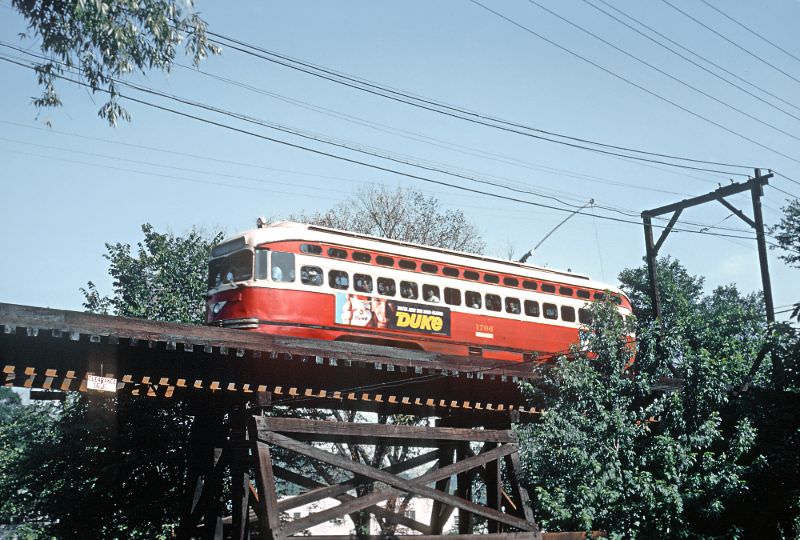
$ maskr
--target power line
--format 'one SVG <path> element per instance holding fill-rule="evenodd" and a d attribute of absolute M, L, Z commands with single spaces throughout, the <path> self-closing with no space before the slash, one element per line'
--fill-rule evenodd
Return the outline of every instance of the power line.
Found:
<path fill-rule="evenodd" d="M 800 117 L 778 106 L 722 76 L 670 47 L 662 43 L 622 20 L 588 0 L 582 0 L 583 2 L 645 38 L 704 71 L 728 84 L 754 98 L 770 107 L 783 113 L 799 121 Z M 607 5 L 604 0 L 598 0 L 600 1 Z"/>
<path fill-rule="evenodd" d="M 753 30 L 738 20 L 729 15 L 707 1 L 705 0 L 699 0 L 704 4 L 756 37 L 767 43 L 800 63 L 800 58 L 768 39 L 759 33 Z"/>
<path fill-rule="evenodd" d="M 52 156 L 31 152 L 19 151 L 17 150 L 12 153 L 15 155 L 24 155 L 86 166 L 96 167 L 132 173 L 147 176 L 183 181 L 200 184 L 219 186 L 229 188 L 235 188 L 266 193 L 277 193 L 279 194 L 309 197 L 330 200 L 331 197 L 302 193 L 295 191 L 289 192 L 235 184 L 164 174 L 151 171 L 147 171 L 105 164 L 95 163 L 57 156 Z M 331 191 L 327 188 L 317 188 L 309 186 L 302 186 L 307 189 L 311 189 L 319 191 Z M 11 152 L 8 148 L 0 148 L 1 152 Z M 4 59 L 0 56 L 0 60 Z"/>
<path fill-rule="evenodd" d="M 780 128 L 768 122 L 764 121 L 729 103 L 710 94 L 691 84 L 663 70 L 649 62 L 627 51 L 594 33 L 582 26 L 566 18 L 544 6 L 535 0 L 528 0 L 528 2 L 536 6 L 562 21 L 603 43 L 620 53 L 646 66 L 655 71 L 721 105 L 765 126 L 800 142 L 800 138 L 791 133 Z"/>
<path fill-rule="evenodd" d="M 740 173 L 695 167 L 612 152 L 535 135 L 520 129 L 562 138 L 571 141 L 645 155 L 683 161 L 736 168 L 755 168 L 748 165 L 734 164 L 702 160 L 617 146 L 540 129 L 430 100 L 416 97 L 333 71 L 284 56 L 238 40 L 210 32 L 208 33 L 231 43 L 216 42 L 219 44 L 249 55 L 343 85 L 375 95 L 451 117 L 525 136 L 571 147 L 603 154 L 661 164 L 681 168 L 741 176 L 748 176 Z M 241 46 L 230 45 L 235 43 Z"/>
<path fill-rule="evenodd" d="M 556 197 L 529 190 L 517 188 L 485 179 L 427 166 L 378 153 L 338 142 L 334 140 L 321 138 L 317 135 L 305 133 L 293 128 L 288 128 L 243 114 L 237 113 L 170 94 L 124 81 L 114 80 L 115 84 L 126 86 L 142 92 L 173 100 L 183 104 L 232 117 L 240 120 L 323 143 L 339 147 L 406 165 L 420 168 L 476 182 L 503 188 L 513 192 L 528 194 L 553 200 L 568 207 L 577 208 L 578 206 L 564 201 Z M 606 205 L 594 205 L 598 208 L 630 217 L 638 217 L 638 211 L 621 209 Z M 709 228 L 715 228 L 741 233 L 749 233 L 749 231 L 736 228 L 722 227 L 717 227 L 681 220 L 680 224 Z M 71 69 L 78 70 L 77 68 L 66 66 Z M 666 218 L 659 218 L 666 222 Z M 38 55 L 30 54 L 35 57 Z"/>
<path fill-rule="evenodd" d="M 771 184 L 769 184 L 769 186 L 778 191 L 788 196 L 796 199 L 799 198 L 799 197 L 791 193 Z"/>
<path fill-rule="evenodd" d="M 688 196 L 688 194 L 601 177 L 567 169 L 556 168 L 472 147 L 461 145 L 419 133 L 405 130 L 338 111 L 285 96 L 239 81 L 200 70 L 179 65 L 192 72 L 201 74 L 210 78 L 288 103 L 295 106 L 337 118 L 383 132 L 397 135 L 421 142 L 464 154 L 510 165 L 571 178 L 610 185 L 621 186 L 633 189 L 677 195 Z M 701 177 L 673 171 L 648 164 L 641 163 L 641 165 L 655 168 L 662 171 L 711 183 L 715 182 Z"/>
<path fill-rule="evenodd" d="M 796 82 L 796 83 L 800 84 L 800 79 L 795 77 L 744 47 L 740 45 L 683 10 L 673 4 L 667 0 L 660 0 L 665 4 L 719 37 L 735 47 Z"/>
<path fill-rule="evenodd" d="M 779 172 L 775 171 L 773 171 L 776 175 L 781 177 L 797 185 L 800 185 L 800 181 L 797 180 Z"/>
<path fill-rule="evenodd" d="M 684 106 L 633 81 L 603 66 L 546 37 L 502 14 L 488 7 L 476 0 L 469 0 L 474 4 L 530 34 L 587 63 L 615 78 L 626 83 L 697 118 L 702 120 L 740 138 L 794 162 L 800 164 L 800 160 L 771 147 L 763 144 L 754 139 L 725 126 Z"/>
<path fill-rule="evenodd" d="M 572 208 L 565 208 L 518 198 L 451 183 L 440 180 L 398 170 L 321 150 L 258 133 L 199 116 L 120 93 L 118 97 L 159 110 L 242 134 L 247 135 L 295 149 L 301 150 L 349 163 L 425 182 L 448 187 L 467 192 L 541 208 L 564 212 L 572 212 Z M 687 229 L 676 229 L 672 231 L 752 240 L 753 237 Z M 640 226 L 640 222 L 606 215 L 596 215 L 601 219 Z M 35 71 L 35 67 L 13 59 L 0 56 L 0 60 Z M 87 83 L 61 75 L 55 74 L 54 77 L 88 88 L 92 87 Z M 593 215 L 585 212 L 576 212 L 582 215 Z M 99 91 L 107 92 L 107 90 L 101 89 Z"/>
<path fill-rule="evenodd" d="M 597 0 L 607 7 L 653 33 L 670 43 L 707 63 L 739 81 L 795 109 L 800 110 L 800 106 L 790 102 L 772 93 L 768 90 L 749 81 L 699 53 L 679 43 L 638 19 L 633 17 L 629 14 L 614 6 L 605 0 Z"/>

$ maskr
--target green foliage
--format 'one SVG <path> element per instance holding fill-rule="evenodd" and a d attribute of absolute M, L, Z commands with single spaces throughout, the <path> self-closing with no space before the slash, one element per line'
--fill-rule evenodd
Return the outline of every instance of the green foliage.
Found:
<path fill-rule="evenodd" d="M 144 72 L 153 69 L 169 70 L 176 56 L 176 47 L 185 41 L 186 52 L 192 55 L 195 66 L 210 53 L 219 54 L 222 50 L 207 39 L 205 22 L 195 13 L 186 11 L 192 4 L 174 0 L 70 0 L 65 2 L 48 0 L 12 0 L 11 5 L 26 18 L 28 25 L 27 37 L 41 40 L 41 51 L 47 58 L 37 66 L 38 81 L 43 94 L 33 102 L 37 107 L 46 107 L 62 105 L 56 89 L 57 76 L 66 73 L 72 78 L 80 78 L 94 91 L 107 93 L 110 97 L 97 114 L 114 126 L 119 119 L 130 120 L 130 115 L 119 103 L 119 79 L 137 70 Z"/>
<path fill-rule="evenodd" d="M 18 525 L 26 538 L 168 538 L 179 513 L 184 484 L 183 476 L 186 466 L 184 443 L 188 430 L 187 416 L 178 414 L 174 405 L 159 404 L 139 399 L 88 399 L 84 396 L 71 395 L 63 405 L 39 404 L 16 408 L 0 426 L 0 501 L 0 522 Z"/>
<path fill-rule="evenodd" d="M 764 343 L 766 323 L 762 294 L 758 293 L 742 295 L 734 285 L 719 286 L 708 295 L 703 294 L 703 278 L 691 275 L 677 260 L 666 257 L 657 260 L 660 298 L 662 303 L 662 318 L 660 322 L 653 321 L 649 280 L 646 266 L 623 270 L 619 277 L 622 289 L 629 295 L 640 330 L 650 330 L 643 333 L 640 339 L 640 349 L 649 350 L 658 346 L 650 339 L 658 336 L 659 360 L 678 367 L 686 354 L 707 354 L 711 362 L 722 362 L 720 374 L 727 385 L 741 382 Z M 762 378 L 766 376 L 766 368 L 757 375 Z M 650 367 L 644 359 L 645 368 Z"/>
<path fill-rule="evenodd" d="M 222 233 L 206 236 L 194 228 L 183 237 L 156 232 L 149 223 L 141 227 L 145 239 L 138 243 L 135 256 L 129 244 L 106 244 L 107 253 L 103 256 L 109 261 L 109 273 L 113 279 L 114 294 L 111 298 L 101 296 L 93 283 L 89 282 L 86 289 L 81 289 L 85 297 L 84 307 L 89 311 L 155 320 L 202 324 L 205 319 L 205 304 L 207 261 L 212 247 L 222 239 Z"/>
<path fill-rule="evenodd" d="M 21 406 L 10 404 L 0 410 L 0 523 L 15 525 L 14 534 L 30 538 L 170 538 L 173 534 L 184 496 L 187 447 L 191 420 L 183 403 L 121 396 L 100 399 L 72 395 L 64 404 Z M 203 322 L 207 259 L 211 250 L 222 234 L 205 235 L 194 229 L 183 236 L 158 233 L 149 225 L 141 227 L 145 237 L 134 252 L 128 244 L 106 244 L 114 291 L 111 297 L 103 297 L 91 282 L 84 291 L 86 309 L 96 312 L 198 324 Z M 9 397 L 0 394 L 0 405 Z"/>
<path fill-rule="evenodd" d="M 780 258 L 789 265 L 800 269 L 800 199 L 793 199 L 786 206 L 782 208 L 784 214 L 780 223 L 771 228 L 770 231 L 776 238 L 778 242 L 777 249 L 781 250 Z M 791 316 L 800 322 L 800 301 L 794 305 Z"/>
<path fill-rule="evenodd" d="M 743 490 L 741 457 L 752 447 L 754 431 L 747 421 L 738 423 L 729 434 L 724 431 L 719 413 L 708 410 L 725 402 L 725 392 L 709 359 L 700 355 L 687 358 L 684 366 L 697 393 L 672 393 L 659 396 L 653 392 L 653 377 L 627 368 L 632 352 L 628 337 L 634 328 L 621 320 L 612 304 L 597 307 L 588 348 L 596 354 L 571 360 L 563 359 L 547 374 L 546 410 L 541 422 L 520 428 L 524 468 L 541 524 L 549 530 L 606 530 L 615 538 L 692 537 L 694 516 L 702 516 L 705 522 L 722 514 L 725 499 Z"/>

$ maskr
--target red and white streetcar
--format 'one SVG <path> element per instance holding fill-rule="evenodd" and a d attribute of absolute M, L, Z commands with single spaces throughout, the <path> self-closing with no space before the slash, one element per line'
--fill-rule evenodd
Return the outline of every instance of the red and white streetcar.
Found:
<path fill-rule="evenodd" d="M 413 348 L 449 355 L 476 356 L 498 360 L 521 361 L 537 354 L 547 359 L 579 342 L 579 329 L 590 321 L 589 303 L 613 295 L 623 316 L 630 314 L 630 302 L 621 290 L 581 275 L 504 260 L 292 222 L 278 222 L 228 238 L 213 249 L 210 262 L 207 324 L 292 336 Z"/>

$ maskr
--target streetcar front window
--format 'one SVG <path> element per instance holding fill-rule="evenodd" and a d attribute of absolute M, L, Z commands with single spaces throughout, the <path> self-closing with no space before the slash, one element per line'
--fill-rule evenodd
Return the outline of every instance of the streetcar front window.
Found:
<path fill-rule="evenodd" d="M 272 253 L 271 258 L 271 277 L 273 281 L 282 282 L 293 282 L 295 279 L 295 257 L 293 253 L 277 252 L 278 251 Z"/>
<path fill-rule="evenodd" d="M 253 253 L 248 250 L 242 250 L 227 256 L 218 258 L 211 261 L 209 267 L 209 271 L 208 288 L 212 289 L 228 283 L 244 281 L 251 279 L 253 274 Z"/>

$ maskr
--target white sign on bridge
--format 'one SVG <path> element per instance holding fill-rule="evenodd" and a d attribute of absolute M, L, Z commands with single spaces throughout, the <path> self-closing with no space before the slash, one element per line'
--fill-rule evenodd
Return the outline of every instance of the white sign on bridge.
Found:
<path fill-rule="evenodd" d="M 87 375 L 87 388 L 90 390 L 96 390 L 106 392 L 116 392 L 117 386 L 117 380 L 114 378 L 91 375 Z"/>

